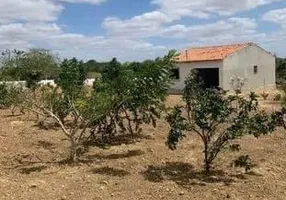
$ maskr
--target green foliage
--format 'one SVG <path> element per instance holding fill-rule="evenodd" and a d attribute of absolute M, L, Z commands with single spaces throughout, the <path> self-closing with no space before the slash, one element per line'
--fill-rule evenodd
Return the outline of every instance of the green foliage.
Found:
<path fill-rule="evenodd" d="M 282 95 L 279 93 L 275 95 L 273 100 L 276 101 L 281 101 L 282 99 Z"/>
<path fill-rule="evenodd" d="M 286 105 L 286 84 L 283 84 L 281 87 L 283 94 L 281 100 L 282 101 L 281 104 L 284 108 Z"/>
<path fill-rule="evenodd" d="M 35 88 L 40 80 L 41 80 L 42 74 L 40 71 L 35 70 L 31 70 L 26 72 L 25 71 L 26 79 L 25 77 L 26 82 L 26 86 L 29 88 Z"/>
<path fill-rule="evenodd" d="M 25 80 L 28 82 L 28 86 L 33 86 L 38 81 L 45 78 L 53 78 L 57 77 L 59 69 L 57 65 L 57 58 L 47 50 L 39 49 L 32 49 L 26 52 L 15 50 L 12 51 L 8 50 L 2 53 L 2 59 L 1 59 L 3 67 L 2 67 L 0 72 L 2 80 Z"/>
<path fill-rule="evenodd" d="M 274 127 L 284 127 L 282 128 L 286 129 L 286 119 L 285 121 L 286 113 L 286 107 L 283 106 L 280 110 L 273 113 L 272 114 L 271 116 L 272 120 L 273 123 L 271 124 L 273 128 Z"/>
<path fill-rule="evenodd" d="M 10 106 L 7 97 L 8 99 L 8 89 L 6 84 L 2 84 L 1 82 L 0 87 L 0 107 L 5 107 L 3 108 Z"/>
<path fill-rule="evenodd" d="M 267 99 L 269 95 L 268 93 L 264 92 L 261 94 L 261 96 L 264 100 L 268 100 Z"/>
<path fill-rule="evenodd" d="M 105 69 L 107 66 L 108 68 L 109 62 L 98 62 L 94 60 L 90 60 L 84 63 L 84 68 L 86 72 L 86 73 L 93 72 L 101 73 L 101 71 Z"/>
<path fill-rule="evenodd" d="M 166 144 L 168 145 L 171 150 L 175 150 L 177 148 L 177 144 L 178 144 L 180 140 L 182 140 L 185 136 L 183 132 L 187 127 L 186 123 L 185 122 L 186 120 L 182 115 L 181 107 L 177 106 L 167 115 L 166 119 L 170 126 L 171 127 Z"/>
<path fill-rule="evenodd" d="M 79 61 L 75 58 L 74 58 L 70 60 L 65 59 L 60 65 L 61 71 L 60 70 L 58 85 L 60 86 L 63 91 L 63 93 L 71 98 L 73 98 L 78 95 L 82 89 L 84 85 L 84 82 L 86 78 L 84 69 L 82 61 Z"/>
<path fill-rule="evenodd" d="M 59 87 L 40 86 L 23 90 L 21 95 L 23 100 L 21 104 L 25 109 L 36 113 L 47 118 L 52 118 L 56 121 L 70 143 L 70 159 L 74 162 L 78 161 L 79 151 L 86 142 L 98 141 L 98 137 L 102 139 L 103 144 L 110 143 L 116 134 L 128 132 L 133 136 L 141 131 L 140 124 L 149 124 L 156 125 L 156 120 L 160 115 L 170 82 L 170 76 L 169 71 L 172 61 L 172 52 L 163 58 L 158 58 L 154 61 L 142 62 L 139 67 L 135 69 L 132 63 L 121 64 L 114 58 L 102 72 L 102 76 L 96 80 L 93 88 L 86 89 L 84 86 L 85 74 L 83 63 L 75 59 L 68 60 L 64 60 L 61 65 L 61 70 L 58 83 Z"/>
<path fill-rule="evenodd" d="M 12 113 L 13 115 L 16 108 L 17 107 L 21 107 L 21 105 L 23 102 L 23 90 L 22 86 L 18 85 L 20 86 L 8 85 L 7 83 L 3 83 L 1 84 L 0 85 L 0 107 L 4 108 L 8 108 L 12 107 Z M 23 113 L 23 111 L 21 108 L 21 112 Z"/>
<path fill-rule="evenodd" d="M 110 110 L 108 114 L 100 120 L 97 129 L 109 141 L 113 136 L 117 134 L 117 131 L 130 133 L 133 137 L 141 132 L 141 124 L 151 124 L 156 127 L 156 119 L 160 117 L 160 113 L 164 107 L 164 103 L 170 83 L 170 71 L 172 55 L 171 53 L 163 58 L 158 58 L 154 61 L 146 61 L 142 63 L 129 63 L 121 64 L 114 58 L 110 63 L 102 72 L 102 76 L 94 84 L 94 95 L 105 100 L 105 104 L 103 107 Z"/>
<path fill-rule="evenodd" d="M 227 96 L 225 91 L 213 89 L 204 89 L 200 86 L 200 82 L 195 74 L 191 73 L 186 80 L 183 98 L 186 104 L 186 110 L 183 112 L 176 106 L 173 111 L 168 115 L 167 120 L 169 123 L 171 128 L 167 142 L 170 149 L 175 149 L 177 144 L 184 136 L 183 131 L 190 131 L 197 134 L 204 144 L 204 153 L 205 171 L 209 173 L 212 163 L 221 151 L 224 148 L 228 145 L 230 141 L 234 140 L 248 134 L 258 137 L 263 134 L 267 134 L 275 129 L 275 123 L 272 122 L 276 118 L 275 114 L 270 116 L 263 112 L 259 112 L 257 97 L 254 93 L 251 93 L 247 99 L 245 99 L 237 95 L 231 96 Z M 182 113 L 187 113 L 185 118 Z"/>
<path fill-rule="evenodd" d="M 19 51 L 15 49 L 13 50 L 7 50 L 3 51 L 1 55 L 2 55 L 1 60 L 2 67 L 0 71 L 0 76 L 2 80 L 20 80 L 22 76 L 21 70 L 21 61 L 20 61 L 24 53 L 23 51 Z"/>
<path fill-rule="evenodd" d="M 249 155 L 244 155 L 240 156 L 235 160 L 233 164 L 234 164 L 235 167 L 241 167 L 245 168 L 245 171 L 248 172 L 252 167 L 252 163 L 250 158 Z"/>
<path fill-rule="evenodd" d="M 284 58 L 276 58 L 276 72 L 277 76 L 276 80 L 277 78 L 276 82 L 279 84 L 285 84 L 286 78 L 286 59 Z"/>

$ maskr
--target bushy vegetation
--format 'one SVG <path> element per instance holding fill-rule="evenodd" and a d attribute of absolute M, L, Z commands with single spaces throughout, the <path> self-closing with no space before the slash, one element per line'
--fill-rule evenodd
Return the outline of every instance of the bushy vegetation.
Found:
<path fill-rule="evenodd" d="M 23 101 L 22 100 L 23 90 L 22 86 L 18 85 L 10 85 L 6 83 L 1 83 L 0 86 L 0 108 L 11 108 L 12 114 L 14 115 L 17 108 L 19 108 L 20 112 L 23 114 L 24 114 L 24 110 L 22 106 Z"/>
<path fill-rule="evenodd" d="M 78 162 L 82 153 L 86 151 L 86 144 L 99 144 L 103 146 L 109 145 L 119 136 L 123 135 L 133 142 L 142 132 L 142 125 L 151 125 L 156 127 L 157 121 L 166 110 L 164 103 L 171 83 L 170 73 L 176 53 L 172 50 L 167 56 L 153 60 L 148 60 L 141 63 L 119 63 L 116 58 L 104 64 L 104 68 L 100 68 L 100 75 L 95 81 L 93 87 L 85 87 L 84 82 L 87 77 L 87 67 L 85 63 L 76 59 L 65 60 L 61 63 L 47 51 L 41 50 L 30 50 L 29 52 L 13 51 L 3 53 L 3 60 L 4 66 L 1 70 L 1 76 L 7 80 L 25 80 L 27 83 L 26 87 L 0 84 L 0 106 L 7 108 L 11 107 L 14 114 L 16 108 L 20 108 L 20 112 L 28 111 L 33 112 L 40 116 L 53 119 L 62 131 L 70 145 L 69 160 L 73 162 Z M 188 133 L 195 134 L 200 138 L 204 146 L 203 154 L 205 171 L 210 173 L 213 163 L 223 149 L 240 150 L 240 146 L 236 140 L 248 134 L 257 137 L 273 132 L 277 126 L 286 127 L 284 122 L 285 108 L 278 112 L 268 114 L 259 110 L 257 96 L 251 92 L 248 97 L 244 99 L 240 94 L 245 81 L 241 78 L 233 79 L 232 84 L 235 95 L 226 95 L 226 91 L 218 89 L 205 89 L 202 82 L 195 73 L 191 73 L 187 78 L 183 96 L 185 106 L 176 106 L 168 114 L 166 119 L 170 126 L 170 130 L 166 144 L 170 149 L 175 150 L 178 144 Z M 51 77 L 56 70 L 57 87 L 43 86 L 38 85 L 38 81 L 44 77 Z M 234 162 L 234 166 L 244 166 L 248 171 L 251 166 L 251 160 L 249 156 L 241 156 Z"/>
<path fill-rule="evenodd" d="M 32 80 L 51 79 L 58 79 L 60 71 L 60 61 L 57 55 L 52 53 L 48 50 L 42 49 L 31 49 L 27 51 L 14 50 L 4 50 L 1 55 L 1 63 L 0 76 L 0 80 L 11 81 L 27 80 L 28 79 Z M 82 61 L 82 66 L 85 73 L 88 78 L 95 78 L 99 76 L 102 71 L 109 65 L 109 62 L 98 62 L 94 60 L 90 60 L 85 62 Z"/>
<path fill-rule="evenodd" d="M 269 95 L 269 93 L 264 92 L 262 93 L 261 94 L 261 98 L 262 96 L 263 100 L 267 100 L 267 99 Z"/>
<path fill-rule="evenodd" d="M 74 58 L 70 60 L 64 60 L 60 65 L 60 71 L 57 87 L 41 86 L 37 85 L 38 76 L 31 76 L 31 83 L 25 89 L 24 87 L 19 95 L 21 102 L 14 102 L 14 104 L 45 118 L 51 118 L 55 120 L 70 143 L 70 154 L 69 159 L 74 162 L 79 161 L 79 155 L 85 150 L 84 144 L 100 139 L 102 146 L 110 143 L 113 138 L 120 134 L 129 134 L 133 138 L 140 133 L 142 124 L 149 124 L 156 125 L 156 118 L 160 117 L 169 86 L 170 82 L 170 75 L 169 73 L 172 63 L 174 52 L 170 52 L 167 56 L 151 61 L 136 64 L 132 63 L 121 64 L 114 58 L 102 72 L 102 76 L 96 80 L 92 88 L 83 87 L 86 76 L 83 63 Z"/>
<path fill-rule="evenodd" d="M 251 93 L 248 98 L 244 98 L 237 95 L 226 96 L 226 91 L 215 89 L 203 89 L 202 84 L 194 71 L 186 79 L 183 99 L 186 104 L 186 107 L 176 107 L 166 116 L 171 128 L 168 137 L 167 144 L 171 150 L 175 150 L 179 141 L 185 137 L 185 131 L 199 136 L 204 146 L 204 167 L 206 172 L 209 173 L 211 169 L 213 162 L 224 148 L 230 148 L 236 150 L 240 149 L 239 145 L 231 142 L 245 135 L 252 135 L 256 137 L 270 133 L 275 130 L 277 119 L 277 112 L 270 115 L 259 111 L 257 97 L 254 93 Z"/>
<path fill-rule="evenodd" d="M 32 49 L 25 52 L 24 51 L 14 50 L 13 51 L 7 50 L 2 52 L 2 56 L 1 61 L 2 67 L 0 71 L 0 76 L 2 80 L 9 80 L 13 81 L 15 80 L 19 81 L 20 80 L 26 80 L 29 86 L 31 82 L 36 81 L 43 79 L 49 78 L 53 78 L 57 77 L 59 70 L 58 65 L 59 59 L 48 50 L 40 49 Z"/>
<path fill-rule="evenodd" d="M 1 85 L 0 83 L 0 107 L 4 108 L 10 105 L 9 104 L 7 97 L 8 97 L 8 95 L 9 91 L 6 84 L 2 83 Z"/>
<path fill-rule="evenodd" d="M 273 99 L 275 101 L 281 101 L 282 99 L 282 94 L 278 93 L 277 95 L 276 93 Z"/>
<path fill-rule="evenodd" d="M 286 78 L 286 59 L 284 58 L 276 58 L 276 81 L 279 85 L 281 84 L 285 84 Z"/>

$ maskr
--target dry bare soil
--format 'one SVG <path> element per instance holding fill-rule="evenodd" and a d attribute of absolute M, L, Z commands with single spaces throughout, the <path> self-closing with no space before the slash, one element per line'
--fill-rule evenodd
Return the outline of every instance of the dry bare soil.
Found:
<path fill-rule="evenodd" d="M 184 200 L 191 199 L 195 200 L 228 199 L 242 200 L 251 199 L 259 200 L 286 199 L 286 134 L 281 130 L 274 134 L 257 139 L 250 137 L 244 138 L 239 141 L 244 149 L 239 153 L 223 152 L 215 163 L 215 172 L 210 176 L 206 176 L 201 172 L 202 166 L 202 146 L 198 138 L 193 134 L 187 133 L 188 137 L 179 146 L 177 151 L 171 152 L 165 145 L 166 138 L 168 131 L 168 125 L 160 120 L 156 129 L 146 126 L 144 129 L 145 139 L 141 139 L 135 144 L 120 144 L 104 150 L 97 147 L 90 147 L 89 152 L 81 156 L 85 161 L 74 167 L 60 162 L 67 157 L 68 144 L 60 130 L 42 130 L 35 126 L 33 121 L 28 120 L 27 116 L 10 116 L 10 110 L 0 110 L 0 200 L 7 200 L 106 200 L 141 200 L 157 200 L 161 199 L 170 200 Z M 241 154 L 246 154 L 250 155 L 255 166 L 252 172 L 245 174 L 243 170 L 231 167 L 231 161 Z M 172 96 L 167 103 L 171 104 L 179 99 Z"/>

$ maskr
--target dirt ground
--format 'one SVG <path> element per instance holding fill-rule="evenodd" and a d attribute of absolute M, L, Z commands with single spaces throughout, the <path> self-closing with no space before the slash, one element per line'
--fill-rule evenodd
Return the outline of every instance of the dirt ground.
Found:
<path fill-rule="evenodd" d="M 250 137 L 240 140 L 243 149 L 240 153 L 223 152 L 215 163 L 215 172 L 207 178 L 202 172 L 202 146 L 198 138 L 193 133 L 187 133 L 187 138 L 181 143 L 176 151 L 170 151 L 165 144 L 168 129 L 168 125 L 160 120 L 156 129 L 146 126 L 143 133 L 148 137 L 140 140 L 135 144 L 114 146 L 106 150 L 95 147 L 90 147 L 89 152 L 81 156 L 86 162 L 73 166 L 60 162 L 67 157 L 68 144 L 60 130 L 42 130 L 35 126 L 33 121 L 28 120 L 26 116 L 11 116 L 10 110 L 0 110 L 0 200 L 7 200 L 113 200 L 157 200 L 161 199 L 170 200 L 210 200 L 214 199 L 221 200 L 225 199 L 242 200 L 263 200 L 286 200 L 286 138 L 285 131 L 280 130 L 274 134 L 257 139 Z M 255 165 L 254 169 L 245 175 L 244 170 L 231 167 L 231 161 L 241 154 L 246 154 L 250 155 Z M 169 97 L 168 105 L 178 101 L 178 97 Z"/>

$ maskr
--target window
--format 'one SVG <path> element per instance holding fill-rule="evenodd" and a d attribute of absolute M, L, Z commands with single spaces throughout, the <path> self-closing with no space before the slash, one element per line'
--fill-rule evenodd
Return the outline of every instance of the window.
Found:
<path fill-rule="evenodd" d="M 179 80 L 180 79 L 179 70 L 178 68 L 174 68 L 176 69 L 171 69 L 171 78 L 175 80 Z"/>
<path fill-rule="evenodd" d="M 253 69 L 253 73 L 256 74 L 258 73 L 258 66 L 256 65 L 254 65 Z"/>

